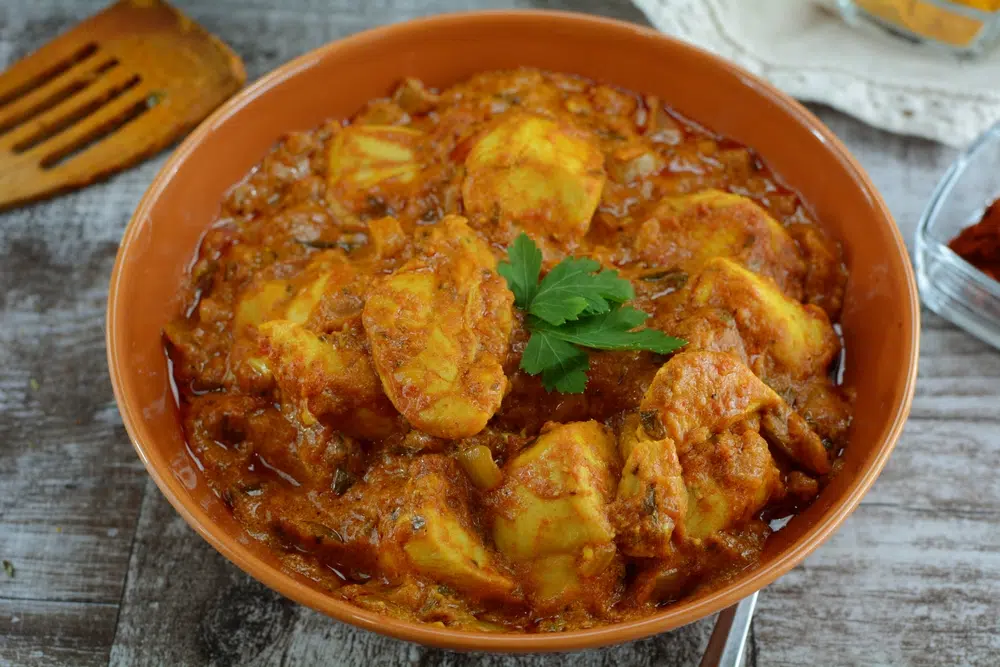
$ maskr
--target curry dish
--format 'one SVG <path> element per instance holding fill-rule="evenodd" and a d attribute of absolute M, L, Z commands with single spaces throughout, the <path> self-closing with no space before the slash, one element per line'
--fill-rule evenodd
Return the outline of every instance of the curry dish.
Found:
<path fill-rule="evenodd" d="M 756 564 L 773 529 L 812 500 L 837 468 L 851 421 L 851 392 L 837 382 L 842 347 L 836 328 L 847 275 L 838 244 L 826 236 L 795 193 L 784 187 L 752 150 L 679 117 L 660 100 L 568 75 L 526 69 L 483 73 L 441 92 L 405 79 L 388 98 L 370 101 L 354 118 L 286 136 L 228 195 L 191 268 L 186 313 L 164 330 L 189 449 L 211 485 L 251 536 L 268 544 L 288 568 L 359 607 L 401 618 L 469 630 L 540 632 L 584 628 L 652 614 L 658 607 L 721 584 Z M 521 366 L 530 326 L 499 266 L 522 231 L 542 250 L 542 276 L 569 257 L 590 258 L 632 283 L 632 307 L 650 315 L 644 326 L 687 341 L 676 353 L 591 350 L 584 393 L 551 391 Z"/>

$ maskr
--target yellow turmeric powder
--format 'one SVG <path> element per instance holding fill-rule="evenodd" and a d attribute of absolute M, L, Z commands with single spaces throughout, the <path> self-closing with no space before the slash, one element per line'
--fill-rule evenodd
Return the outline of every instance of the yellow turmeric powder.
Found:
<path fill-rule="evenodd" d="M 959 47 L 969 46 L 976 39 L 985 24 L 981 19 L 959 13 L 957 6 L 954 11 L 946 8 L 939 3 L 933 3 L 927 0 L 856 0 L 857 5 L 884 22 L 903 28 L 917 35 Z M 1000 0 L 952 0 L 949 4 L 958 5 L 986 12 L 1000 11 Z"/>

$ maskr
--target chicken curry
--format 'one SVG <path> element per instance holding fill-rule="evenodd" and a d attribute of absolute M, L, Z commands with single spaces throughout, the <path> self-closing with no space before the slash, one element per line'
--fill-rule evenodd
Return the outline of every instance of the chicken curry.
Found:
<path fill-rule="evenodd" d="M 736 576 L 756 563 L 771 531 L 813 499 L 837 467 L 851 421 L 851 393 L 838 382 L 842 343 L 836 329 L 847 275 L 838 246 L 752 150 L 685 120 L 656 99 L 569 75 L 523 69 L 484 73 L 439 92 L 411 78 L 349 119 L 288 135 L 230 192 L 200 246 L 185 295 L 190 308 L 164 330 L 190 451 L 210 484 L 251 536 L 267 543 L 289 568 L 354 605 L 395 617 L 468 630 L 536 632 L 584 628 L 637 617 Z M 591 266 L 587 279 L 609 293 L 626 288 L 609 307 L 550 284 L 547 306 L 623 315 L 624 335 L 675 340 L 676 346 L 603 347 L 564 335 L 571 359 L 556 370 L 574 374 L 576 389 L 533 371 L 525 352 L 546 324 L 516 298 L 510 262 L 519 239 L 538 252 L 542 282 L 559 267 Z"/>

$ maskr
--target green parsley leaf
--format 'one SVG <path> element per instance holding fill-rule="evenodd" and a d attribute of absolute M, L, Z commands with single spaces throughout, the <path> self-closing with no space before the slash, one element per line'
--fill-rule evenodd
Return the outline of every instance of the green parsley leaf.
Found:
<path fill-rule="evenodd" d="M 631 283 L 619 277 L 616 271 L 601 268 L 599 263 L 591 259 L 567 258 L 555 267 L 538 283 L 543 255 L 530 238 L 522 232 L 508 250 L 508 261 L 501 263 L 498 270 L 514 294 L 516 305 L 528 314 L 526 323 L 531 335 L 522 355 L 521 368 L 530 375 L 540 375 L 545 390 L 566 393 L 584 393 L 588 381 L 589 359 L 587 349 L 616 350 L 645 350 L 666 354 L 681 348 L 687 342 L 654 329 L 639 329 L 649 317 L 646 313 L 622 304 L 635 297 Z"/>
<path fill-rule="evenodd" d="M 543 383 L 547 391 L 557 390 L 563 393 L 582 393 L 586 387 L 587 379 L 586 372 L 589 368 L 589 358 L 587 354 L 573 345 L 543 332 L 533 332 L 522 355 L 521 368 L 531 375 L 541 374 Z"/>
<path fill-rule="evenodd" d="M 577 318 L 583 314 L 607 313 L 613 303 L 622 303 L 634 298 L 634 291 L 629 281 L 619 278 L 616 271 L 601 268 L 599 263 L 591 259 L 567 258 L 551 270 L 542 281 L 528 309 L 529 313 L 553 325 L 557 326 Z"/>
<path fill-rule="evenodd" d="M 672 353 L 684 345 L 687 341 L 669 336 L 656 329 L 632 330 L 644 323 L 649 315 L 631 307 L 625 306 L 615 308 L 606 313 L 587 317 L 555 327 L 537 319 L 529 320 L 529 328 L 536 333 L 543 333 L 547 336 L 584 347 L 605 350 L 646 350 L 662 354 Z"/>
<path fill-rule="evenodd" d="M 555 391 L 566 394 L 584 393 L 588 381 L 587 370 L 589 370 L 589 356 L 581 350 L 578 355 L 573 356 L 558 368 L 549 368 L 542 372 L 542 382 L 547 392 Z"/>
<path fill-rule="evenodd" d="M 498 269 L 499 274 L 506 279 L 508 285 L 515 297 L 515 304 L 523 310 L 527 309 L 535 297 L 542 261 L 542 252 L 523 231 L 508 249 L 508 260 L 499 264 Z"/>

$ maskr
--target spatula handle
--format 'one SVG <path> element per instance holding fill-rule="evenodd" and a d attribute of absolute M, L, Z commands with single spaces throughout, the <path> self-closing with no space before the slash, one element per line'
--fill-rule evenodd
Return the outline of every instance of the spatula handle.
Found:
<path fill-rule="evenodd" d="M 758 594 L 755 592 L 735 605 L 723 610 L 718 617 L 699 667 L 742 667 L 746 644 Z"/>

